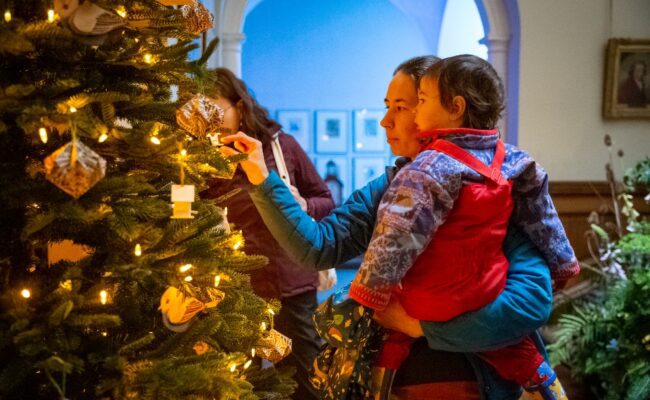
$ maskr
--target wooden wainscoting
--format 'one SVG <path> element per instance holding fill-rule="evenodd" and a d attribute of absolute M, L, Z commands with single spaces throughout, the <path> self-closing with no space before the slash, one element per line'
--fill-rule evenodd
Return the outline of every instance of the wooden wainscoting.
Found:
<path fill-rule="evenodd" d="M 568 236 L 579 260 L 584 260 L 590 257 L 584 233 L 590 229 L 587 220 L 592 211 L 607 211 L 607 218 L 614 220 L 612 209 L 612 198 L 608 182 L 569 181 L 565 182 L 550 182 L 548 188 Z M 635 198 L 635 207 L 641 214 L 650 215 L 650 205 L 644 203 L 642 193 L 636 193 Z"/>

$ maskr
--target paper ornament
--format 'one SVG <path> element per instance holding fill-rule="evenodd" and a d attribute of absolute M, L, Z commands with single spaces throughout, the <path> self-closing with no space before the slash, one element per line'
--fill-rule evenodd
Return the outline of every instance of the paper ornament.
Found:
<path fill-rule="evenodd" d="M 205 6 L 200 3 L 195 1 L 190 5 L 185 5 L 181 7 L 181 13 L 185 19 L 187 31 L 197 35 L 213 27 L 213 16 Z"/>
<path fill-rule="evenodd" d="M 84 35 L 100 35 L 105 34 L 113 30 L 126 25 L 126 21 L 118 15 L 110 11 L 104 9 L 96 5 L 89 1 L 86 1 L 81 5 L 70 15 L 69 22 L 69 27 L 75 32 Z"/>
<path fill-rule="evenodd" d="M 292 343 L 291 339 L 274 329 L 267 331 L 266 330 L 255 345 L 256 352 L 262 357 L 274 363 L 277 363 L 291 353 L 292 347 Z"/>
<path fill-rule="evenodd" d="M 172 185 L 171 199 L 173 204 L 173 212 L 172 219 L 189 219 L 193 218 L 192 213 L 191 205 L 195 198 L 195 185 Z"/>
<path fill-rule="evenodd" d="M 106 161 L 91 149 L 78 140 L 74 140 L 61 147 L 55 151 L 44 160 L 45 175 L 46 179 L 74 198 L 78 198 L 86 192 L 105 176 L 106 166 Z"/>
<path fill-rule="evenodd" d="M 201 94 L 196 94 L 177 111 L 176 116 L 177 123 L 183 128 L 198 139 L 204 139 L 207 132 L 215 132 L 223 123 L 225 110 L 216 104 L 215 100 Z"/>
<path fill-rule="evenodd" d="M 163 5 L 168 6 L 185 5 L 189 5 L 194 3 L 196 1 L 192 0 L 157 0 L 157 2 Z"/>
<path fill-rule="evenodd" d="M 58 15 L 63 19 L 68 18 L 79 6 L 79 0 L 54 0 L 54 12 Z"/>
<path fill-rule="evenodd" d="M 212 294 L 216 296 L 215 300 L 205 303 L 193 297 L 186 296 L 183 292 L 172 286 L 171 286 L 162 294 L 159 309 L 162 312 L 163 322 L 167 328 L 175 332 L 185 332 L 189 327 L 193 318 L 200 312 L 217 306 L 226 295 L 222 292 L 213 288 Z"/>

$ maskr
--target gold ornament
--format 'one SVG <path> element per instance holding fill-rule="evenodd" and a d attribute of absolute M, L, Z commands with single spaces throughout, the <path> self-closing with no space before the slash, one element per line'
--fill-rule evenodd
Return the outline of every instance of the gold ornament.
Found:
<path fill-rule="evenodd" d="M 84 35 L 102 35 L 126 25 L 126 21 L 118 15 L 110 11 L 104 9 L 94 4 L 90 1 L 86 0 L 83 4 L 78 7 L 70 16 L 69 21 L 69 27 L 75 32 Z"/>
<path fill-rule="evenodd" d="M 213 20 L 214 18 L 207 8 L 200 3 L 195 1 L 190 5 L 185 5 L 181 7 L 181 11 L 184 18 L 185 18 L 187 31 L 193 34 L 197 35 L 213 27 Z"/>
<path fill-rule="evenodd" d="M 195 0 L 157 0 L 157 2 L 163 5 L 167 6 L 186 5 L 193 4 Z"/>
<path fill-rule="evenodd" d="M 211 346 L 210 346 L 206 343 L 202 341 L 196 342 L 193 348 L 193 349 L 197 355 L 201 355 L 212 350 Z"/>
<path fill-rule="evenodd" d="M 171 330 L 177 332 L 183 332 L 188 329 L 192 319 L 200 312 L 217 306 L 225 296 L 224 293 L 215 289 L 210 292 L 214 295 L 215 299 L 207 303 L 204 303 L 196 298 L 187 296 L 182 292 L 176 288 L 170 286 L 162 295 L 160 304 L 160 308 L 165 326 Z"/>
<path fill-rule="evenodd" d="M 292 345 L 291 339 L 285 336 L 276 330 L 272 328 L 271 330 L 264 332 L 258 341 L 255 346 L 256 351 L 260 357 L 267 359 L 274 363 L 278 362 L 287 356 L 291 353 Z"/>
<path fill-rule="evenodd" d="M 222 125 L 225 112 L 214 100 L 201 94 L 197 94 L 193 97 L 178 110 L 177 109 L 176 118 L 177 122 L 180 126 L 198 139 L 204 139 L 207 132 L 214 132 Z"/>
<path fill-rule="evenodd" d="M 105 176 L 106 166 L 106 161 L 91 149 L 78 140 L 74 140 L 59 148 L 44 160 L 44 164 L 46 175 L 46 179 L 61 189 L 75 198 L 78 198 L 86 192 Z"/>

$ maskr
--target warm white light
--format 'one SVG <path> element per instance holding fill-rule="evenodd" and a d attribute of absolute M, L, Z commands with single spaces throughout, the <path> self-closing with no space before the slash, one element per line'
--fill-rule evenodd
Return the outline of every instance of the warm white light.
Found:
<path fill-rule="evenodd" d="M 139 43 L 139 38 L 135 38 L 135 42 L 138 43 Z"/>
<path fill-rule="evenodd" d="M 54 22 L 55 18 L 55 13 L 53 9 L 49 9 L 47 12 L 47 18 L 50 23 Z"/>
<path fill-rule="evenodd" d="M 100 290 L 100 300 L 101 304 L 105 305 L 107 303 L 107 299 L 108 295 L 106 290 L 102 290 L 101 292 Z"/>
<path fill-rule="evenodd" d="M 150 140 L 151 140 L 151 142 L 157 145 L 160 145 L 161 142 L 159 138 L 155 136 L 152 136 Z"/>
<path fill-rule="evenodd" d="M 186 157 L 187 155 L 187 151 L 186 149 L 182 149 L 180 153 L 181 155 L 181 157 Z"/>
<path fill-rule="evenodd" d="M 31 297 L 31 293 L 30 290 L 25 288 L 21 292 L 21 296 L 27 299 Z"/>
<path fill-rule="evenodd" d="M 135 256 L 139 256 L 138 257 L 142 255 L 142 249 L 140 244 L 136 244 L 135 247 L 134 252 Z"/>
<path fill-rule="evenodd" d="M 102 336 L 106 337 L 108 335 L 107 331 L 102 331 L 101 334 Z"/>
<path fill-rule="evenodd" d="M 192 276 L 187 276 L 183 279 L 187 282 L 191 282 L 193 280 Z"/>
<path fill-rule="evenodd" d="M 256 352 L 255 348 L 252 348 L 251 351 L 251 356 L 254 357 L 255 357 L 256 353 Z"/>
<path fill-rule="evenodd" d="M 233 372 L 234 373 L 236 369 L 236 365 L 235 363 L 231 363 L 229 370 L 230 368 L 230 372 Z"/>
<path fill-rule="evenodd" d="M 153 56 L 149 53 L 145 53 L 143 57 L 144 62 L 148 64 L 152 64 L 153 62 Z"/>
<path fill-rule="evenodd" d="M 11 21 L 12 17 L 12 15 L 10 11 L 8 10 L 6 10 L 4 14 L 4 19 L 8 24 Z"/>
<path fill-rule="evenodd" d="M 98 141 L 99 143 L 103 143 L 104 142 L 108 139 L 108 135 L 105 133 L 103 133 L 99 136 Z"/>
<path fill-rule="evenodd" d="M 44 144 L 47 143 L 48 139 L 48 136 L 47 131 L 44 127 L 40 127 L 42 128 L 39 128 L 39 135 L 41 140 Z"/>
<path fill-rule="evenodd" d="M 214 279 L 214 286 L 217 287 L 219 286 L 221 280 L 221 276 L 220 275 L 216 275 Z"/>
<path fill-rule="evenodd" d="M 191 269 L 194 266 L 191 264 L 186 264 L 179 267 L 179 271 L 184 273 Z"/>
<path fill-rule="evenodd" d="M 126 18 L 127 14 L 127 12 L 124 6 L 121 5 L 116 8 L 116 13 L 122 17 L 122 18 Z"/>
<path fill-rule="evenodd" d="M 267 311 L 269 314 L 273 316 L 274 315 L 275 315 L 274 311 L 270 308 L 268 308 Z"/>
<path fill-rule="evenodd" d="M 242 241 L 240 240 L 236 242 L 233 246 L 234 251 L 235 250 L 238 250 L 242 245 Z"/>
<path fill-rule="evenodd" d="M 252 363 L 252 360 L 248 360 L 243 366 L 244 371 L 245 370 L 249 368 Z"/>
<path fill-rule="evenodd" d="M 77 111 L 76 107 L 72 106 L 69 107 L 69 112 L 72 113 L 78 112 Z"/>
<path fill-rule="evenodd" d="M 266 331 L 267 326 L 265 322 L 262 322 L 260 326 L 260 329 L 264 331 L 265 329 Z"/>

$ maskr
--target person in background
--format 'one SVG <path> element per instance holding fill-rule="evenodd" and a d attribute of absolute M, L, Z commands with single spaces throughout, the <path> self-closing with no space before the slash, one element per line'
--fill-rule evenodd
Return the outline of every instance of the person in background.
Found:
<path fill-rule="evenodd" d="M 308 380 L 308 371 L 320 348 L 320 339 L 313 326 L 312 316 L 317 306 L 316 293 L 319 283 L 318 272 L 303 266 L 289 257 L 266 227 L 245 189 L 221 202 L 220 207 L 228 207 L 228 220 L 243 232 L 247 253 L 265 255 L 270 262 L 262 268 L 251 272 L 251 283 L 255 293 L 264 298 L 280 298 L 282 307 L 280 311 L 274 318 L 275 329 L 292 339 L 292 353 L 277 365 L 293 365 L 297 371 L 294 377 L 299 385 L 292 398 L 298 400 L 317 399 Z M 302 149 L 293 137 L 282 132 L 280 125 L 272 119 L 250 94 L 245 84 L 226 68 L 217 68 L 211 72 L 206 95 L 214 99 L 224 112 L 220 134 L 224 135 L 242 131 L 259 141 L 264 150 L 266 167 L 270 170 L 282 171 L 293 197 L 303 211 L 316 220 L 328 215 L 334 206 L 329 190 Z M 232 179 L 215 179 L 210 182 L 210 187 L 200 194 L 202 198 L 217 199 L 237 189 L 243 189 L 250 185 L 242 171 L 237 171 Z"/>
<path fill-rule="evenodd" d="M 515 400 L 521 396 L 521 386 L 500 378 L 492 368 L 472 353 L 494 349 L 514 343 L 543 325 L 550 314 L 552 294 L 549 270 L 544 259 L 529 239 L 516 228 L 509 227 L 503 248 L 509 264 L 505 288 L 492 303 L 447 322 L 420 321 L 409 316 L 399 302 L 392 298 L 384 310 L 375 314 L 374 318 L 385 327 L 402 332 L 414 338 L 423 338 L 414 343 L 412 352 L 394 379 L 392 393 L 400 398 L 417 399 L 443 398 L 450 399 L 484 399 Z M 408 164 L 419 152 L 420 146 L 414 121 L 414 110 L 418 103 L 416 88 L 426 69 L 436 61 L 437 57 L 425 56 L 411 59 L 398 66 L 389 84 L 385 99 L 386 113 L 380 124 L 386 129 L 387 140 L 394 154 L 401 156 L 393 167 L 387 168 L 386 173 L 351 194 L 345 203 L 320 221 L 314 221 L 302 211 L 279 176 L 265 167 L 263 146 L 259 141 L 240 133 L 223 139 L 226 144 L 234 142 L 237 149 L 248 154 L 248 160 L 240 162 L 253 186 L 250 190 L 251 197 L 270 231 L 278 238 L 283 238 L 280 245 L 300 263 L 319 270 L 326 269 L 366 252 L 376 221 L 378 205 L 389 184 L 399 169 Z M 531 337 L 542 352 L 543 345 L 538 334 L 534 332 Z M 230 149 L 223 149 L 228 154 L 237 153 Z"/>
<path fill-rule="evenodd" d="M 641 61 L 635 61 L 630 67 L 628 71 L 628 78 L 618 87 L 618 103 L 625 104 L 631 107 L 644 107 L 648 104 L 648 100 L 646 90 L 645 78 L 647 73 L 647 66 L 645 62 Z"/>

